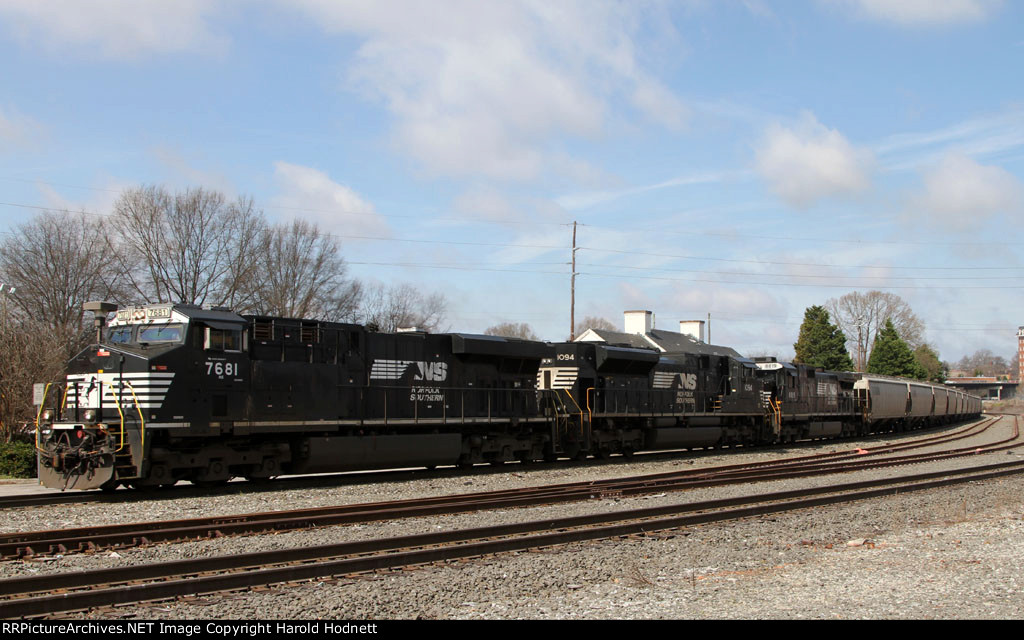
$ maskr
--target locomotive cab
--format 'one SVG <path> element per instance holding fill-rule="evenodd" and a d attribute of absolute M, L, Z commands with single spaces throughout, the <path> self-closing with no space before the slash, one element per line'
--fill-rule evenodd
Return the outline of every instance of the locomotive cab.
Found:
<path fill-rule="evenodd" d="M 38 469 L 41 484 L 54 488 L 108 488 L 149 475 L 149 451 L 170 429 L 182 429 L 186 415 L 196 416 L 195 407 L 201 396 L 209 406 L 205 416 L 227 415 L 232 388 L 244 382 L 245 364 L 243 318 L 227 311 L 202 309 L 191 305 L 160 304 L 119 310 L 104 330 L 104 315 L 116 308 L 108 303 L 90 303 L 97 314 L 97 342 L 77 354 L 70 362 L 64 384 L 48 386 L 40 408 L 37 435 Z M 205 392 L 199 395 L 184 388 L 181 379 L 198 377 L 181 374 L 197 368 Z M 170 482 L 170 478 L 157 478 L 157 482 Z"/>

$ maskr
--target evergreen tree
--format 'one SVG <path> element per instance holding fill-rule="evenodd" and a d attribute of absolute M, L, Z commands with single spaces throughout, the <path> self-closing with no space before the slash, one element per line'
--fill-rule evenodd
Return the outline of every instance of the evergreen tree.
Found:
<path fill-rule="evenodd" d="M 798 341 L 793 345 L 796 352 L 795 362 L 837 371 L 853 370 L 853 364 L 845 347 L 846 337 L 838 327 L 830 323 L 829 315 L 823 306 L 812 306 L 806 310 Z"/>
<path fill-rule="evenodd" d="M 915 359 L 914 354 L 906 343 L 898 335 L 891 321 L 887 321 L 885 326 L 877 337 L 868 363 L 867 372 L 878 374 L 921 379 L 928 378 L 928 372 Z"/>

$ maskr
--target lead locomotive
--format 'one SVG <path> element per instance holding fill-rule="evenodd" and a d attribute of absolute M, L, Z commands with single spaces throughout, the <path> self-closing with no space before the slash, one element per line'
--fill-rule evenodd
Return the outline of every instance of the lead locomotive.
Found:
<path fill-rule="evenodd" d="M 66 381 L 47 387 L 37 430 L 40 481 L 48 487 L 81 489 L 169 485 L 181 480 L 213 485 L 237 476 L 257 480 L 290 473 L 312 473 L 360 469 L 526 461 L 661 449 L 763 443 L 813 437 L 844 435 L 951 420 L 980 412 L 980 401 L 942 387 L 829 372 L 784 363 L 749 361 L 730 351 L 682 348 L 676 353 L 590 342 L 553 344 L 490 336 L 420 332 L 380 333 L 359 325 L 239 314 L 183 304 L 164 304 L 118 310 L 96 343 L 71 360 Z M 89 303 L 101 325 L 114 305 Z"/>

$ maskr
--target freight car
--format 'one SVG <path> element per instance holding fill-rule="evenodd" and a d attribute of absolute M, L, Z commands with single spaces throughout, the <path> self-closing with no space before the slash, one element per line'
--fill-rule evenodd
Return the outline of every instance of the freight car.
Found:
<path fill-rule="evenodd" d="M 877 429 L 887 427 L 898 429 L 912 428 L 926 424 L 942 424 L 967 416 L 980 414 L 982 410 L 981 399 L 952 388 L 896 378 L 873 375 L 864 375 L 854 385 L 866 424 Z"/>
<path fill-rule="evenodd" d="M 465 465 L 632 453 L 643 450 L 751 444 L 857 434 L 963 418 L 980 412 L 980 401 L 944 387 L 827 371 L 770 360 L 751 361 L 727 352 L 697 350 L 663 354 L 650 349 L 586 342 L 553 344 L 491 336 L 372 331 L 361 325 L 249 315 L 182 304 L 164 304 L 118 310 L 97 341 L 70 361 L 67 379 L 47 387 L 39 414 L 37 437 L 40 482 L 49 487 L 81 489 L 170 485 L 181 480 L 213 485 L 238 476 L 257 481 L 279 475 L 407 466 Z M 114 305 L 89 303 L 101 326 Z"/>

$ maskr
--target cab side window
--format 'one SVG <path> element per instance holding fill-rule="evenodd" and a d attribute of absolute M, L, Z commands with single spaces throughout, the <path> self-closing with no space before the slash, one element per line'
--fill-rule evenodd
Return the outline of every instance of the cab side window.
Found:
<path fill-rule="evenodd" d="M 204 327 L 204 349 L 211 351 L 243 351 L 243 339 L 241 329 L 221 329 L 210 327 Z"/>

